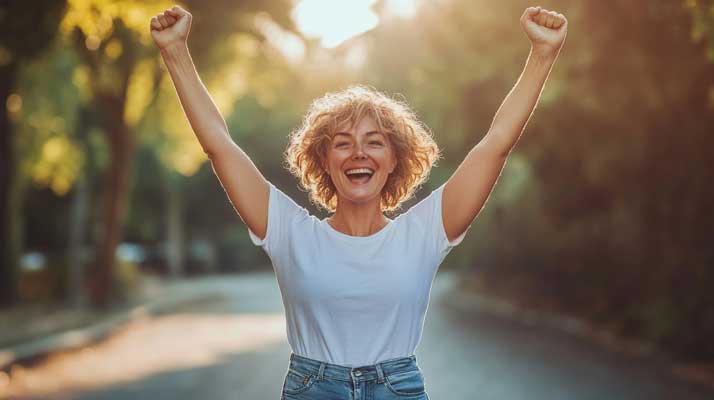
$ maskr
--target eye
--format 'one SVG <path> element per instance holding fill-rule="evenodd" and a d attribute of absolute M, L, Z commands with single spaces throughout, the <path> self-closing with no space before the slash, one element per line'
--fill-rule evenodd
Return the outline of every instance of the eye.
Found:
<path fill-rule="evenodd" d="M 344 142 L 336 144 L 335 148 L 336 147 L 342 147 L 348 145 L 348 143 Z"/>
<path fill-rule="evenodd" d="M 370 144 L 382 145 L 382 143 L 378 141 L 374 141 L 370 142 Z"/>

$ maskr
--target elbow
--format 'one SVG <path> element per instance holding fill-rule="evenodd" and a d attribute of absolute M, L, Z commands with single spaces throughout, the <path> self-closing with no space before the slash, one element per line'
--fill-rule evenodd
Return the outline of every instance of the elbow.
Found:
<path fill-rule="evenodd" d="M 199 144 L 203 152 L 208 159 L 212 159 L 215 155 L 215 149 L 212 148 L 212 146 L 206 146 L 203 142 L 199 140 Z"/>
<path fill-rule="evenodd" d="M 507 158 L 511 151 L 513 147 L 513 145 L 509 143 L 505 143 L 494 135 L 489 135 L 487 134 L 478 144 L 477 146 L 485 151 L 503 158 Z"/>
<path fill-rule="evenodd" d="M 218 134 L 211 137 L 212 140 L 208 141 L 201 141 L 202 150 L 207 157 L 211 160 L 215 160 L 215 157 L 221 153 L 225 152 L 225 149 L 230 148 L 230 146 L 234 144 L 226 128 L 217 130 Z"/>

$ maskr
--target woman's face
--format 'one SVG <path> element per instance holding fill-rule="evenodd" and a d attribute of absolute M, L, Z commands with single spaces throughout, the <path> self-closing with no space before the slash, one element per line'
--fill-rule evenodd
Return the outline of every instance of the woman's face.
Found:
<path fill-rule="evenodd" d="M 327 155 L 327 169 L 337 190 L 340 201 L 348 200 L 357 203 L 363 203 L 380 199 L 382 190 L 389 176 L 396 166 L 396 161 L 391 144 L 386 136 L 379 131 L 377 125 L 371 117 L 367 116 L 352 128 L 343 127 L 337 131 L 332 140 Z M 369 173 L 351 174 L 346 173 L 361 168 L 369 169 Z"/>

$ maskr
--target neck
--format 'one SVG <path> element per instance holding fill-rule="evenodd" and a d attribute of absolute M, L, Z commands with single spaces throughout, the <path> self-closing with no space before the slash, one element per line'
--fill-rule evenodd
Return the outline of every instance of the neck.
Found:
<path fill-rule="evenodd" d="M 384 216 L 379 208 L 369 207 L 341 207 L 338 205 L 336 212 L 328 220 L 331 226 L 340 232 L 352 236 L 370 236 L 376 233 L 389 223 L 390 220 Z"/>

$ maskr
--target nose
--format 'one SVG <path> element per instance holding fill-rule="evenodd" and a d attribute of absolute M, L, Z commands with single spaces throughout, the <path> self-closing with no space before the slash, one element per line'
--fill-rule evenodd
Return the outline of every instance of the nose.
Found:
<path fill-rule="evenodd" d="M 357 159 L 362 158 L 366 158 L 366 156 L 360 144 L 357 144 L 355 147 L 355 152 L 354 150 L 353 158 Z"/>

